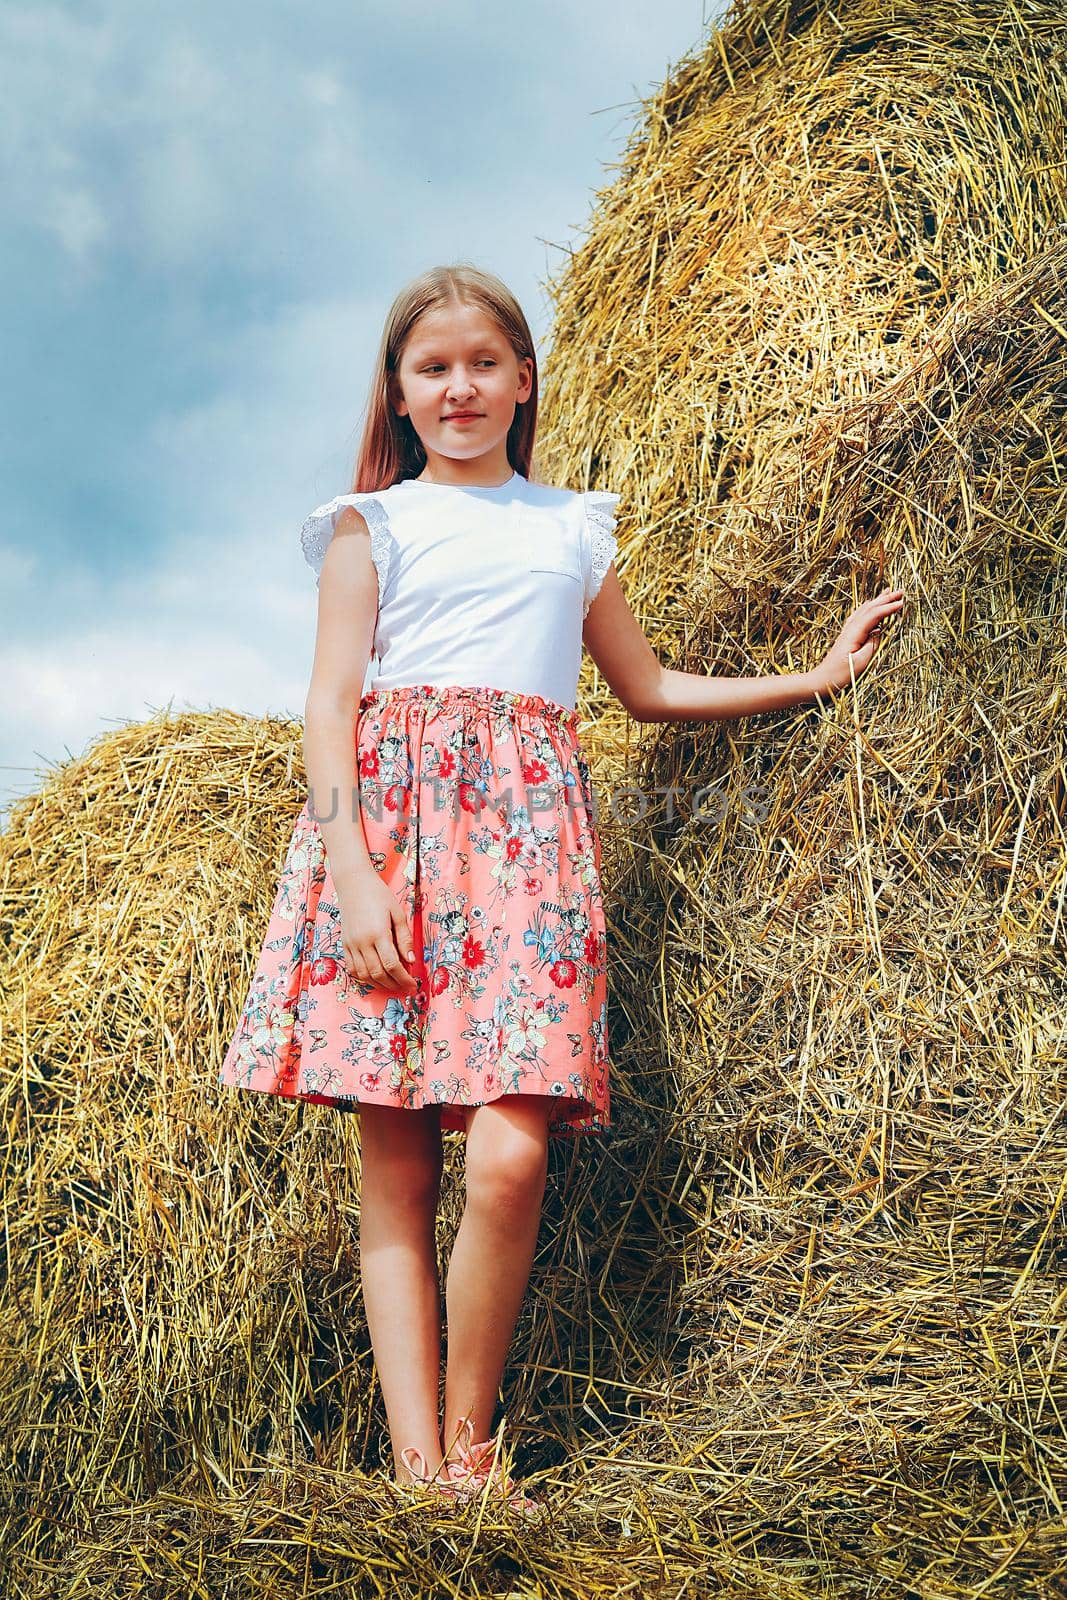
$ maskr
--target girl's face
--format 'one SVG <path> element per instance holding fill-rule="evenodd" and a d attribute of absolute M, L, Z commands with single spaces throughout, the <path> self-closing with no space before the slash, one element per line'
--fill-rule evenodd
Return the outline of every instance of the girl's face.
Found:
<path fill-rule="evenodd" d="M 427 453 L 427 465 L 433 472 L 437 460 L 454 463 L 478 461 L 481 471 L 506 473 L 509 469 L 505 440 L 514 419 L 516 404 L 529 398 L 532 388 L 532 363 L 529 357 L 519 359 L 505 335 L 479 307 L 457 305 L 425 312 L 413 326 L 398 365 L 395 410 L 409 418 Z"/>

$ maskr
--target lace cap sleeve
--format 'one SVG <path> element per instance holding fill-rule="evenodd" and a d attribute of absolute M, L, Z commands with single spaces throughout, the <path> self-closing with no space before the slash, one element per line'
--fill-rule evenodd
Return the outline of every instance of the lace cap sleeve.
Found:
<path fill-rule="evenodd" d="M 394 569 L 397 544 L 390 528 L 388 511 L 381 498 L 372 493 L 360 492 L 338 496 L 311 512 L 301 525 L 300 538 L 304 556 L 319 580 L 327 548 L 332 538 L 338 513 L 346 506 L 354 506 L 363 516 L 370 532 L 370 552 L 378 576 L 379 602 L 384 601 L 387 585 Z"/>
<path fill-rule="evenodd" d="M 583 617 L 587 613 L 615 556 L 617 549 L 617 538 L 615 532 L 616 508 L 622 495 L 606 491 L 591 490 L 583 492 L 585 519 L 584 563 L 584 602 Z"/>

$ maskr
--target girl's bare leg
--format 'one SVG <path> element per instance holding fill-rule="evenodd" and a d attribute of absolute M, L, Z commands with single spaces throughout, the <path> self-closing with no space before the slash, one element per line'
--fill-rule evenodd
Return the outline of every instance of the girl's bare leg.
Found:
<path fill-rule="evenodd" d="M 553 1105 L 547 1097 L 516 1094 L 466 1111 L 466 1203 L 449 1264 L 446 1282 L 448 1337 L 443 1441 L 450 1457 L 456 1457 L 455 1443 L 461 1417 L 471 1415 L 474 1442 L 489 1437 L 497 1394 L 535 1253 L 547 1170 L 547 1124 Z"/>
<path fill-rule="evenodd" d="M 386 1410 L 398 1483 L 413 1479 L 399 1452 L 410 1444 L 423 1451 L 429 1472 L 436 1472 L 443 1456 L 438 1423 L 441 1311 L 434 1234 L 442 1167 L 440 1115 L 436 1106 L 417 1111 L 363 1103 L 360 1108 L 362 1165 L 360 1247 L 362 1289 L 374 1355 Z"/>

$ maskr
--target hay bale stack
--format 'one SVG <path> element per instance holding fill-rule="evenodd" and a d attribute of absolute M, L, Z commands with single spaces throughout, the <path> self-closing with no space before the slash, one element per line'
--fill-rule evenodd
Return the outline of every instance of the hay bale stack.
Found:
<path fill-rule="evenodd" d="M 699 1468 L 690 1506 L 715 1503 L 717 1536 L 774 1546 L 773 1528 L 807 1547 L 815 1526 L 831 1569 L 859 1581 L 865 1567 L 917 1594 L 1058 1593 L 1050 1578 L 1067 1554 L 1061 1507 L 1067 1483 L 1067 1363 L 1063 1357 L 1067 1176 L 1067 746 L 1063 671 L 1067 662 L 1067 229 L 1060 242 L 943 330 L 922 361 L 864 404 L 827 417 L 772 506 L 744 513 L 744 540 L 710 613 L 694 625 L 691 670 L 725 638 L 762 661 L 800 653 L 856 595 L 903 584 L 912 603 L 870 672 L 834 704 L 704 726 L 662 727 L 647 742 L 633 785 L 653 801 L 645 817 L 603 816 L 615 863 L 613 1047 L 626 1038 L 627 1122 L 647 1128 L 646 1154 L 628 1153 L 643 1190 L 681 1207 L 668 1231 L 677 1317 L 672 1377 L 657 1413 L 626 1442 L 681 1490 L 683 1460 Z M 756 1487 L 750 1521 L 736 1499 L 744 1483 Z"/>

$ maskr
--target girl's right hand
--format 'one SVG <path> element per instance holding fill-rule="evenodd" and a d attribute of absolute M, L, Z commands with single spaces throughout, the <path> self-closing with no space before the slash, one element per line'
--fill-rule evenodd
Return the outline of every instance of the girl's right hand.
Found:
<path fill-rule="evenodd" d="M 342 941 L 347 971 L 359 982 L 374 984 L 396 994 L 410 994 L 417 986 L 417 981 L 406 965 L 414 959 L 414 943 L 407 914 L 394 895 L 373 869 L 369 876 L 361 876 L 344 892 L 338 889 Z"/>

